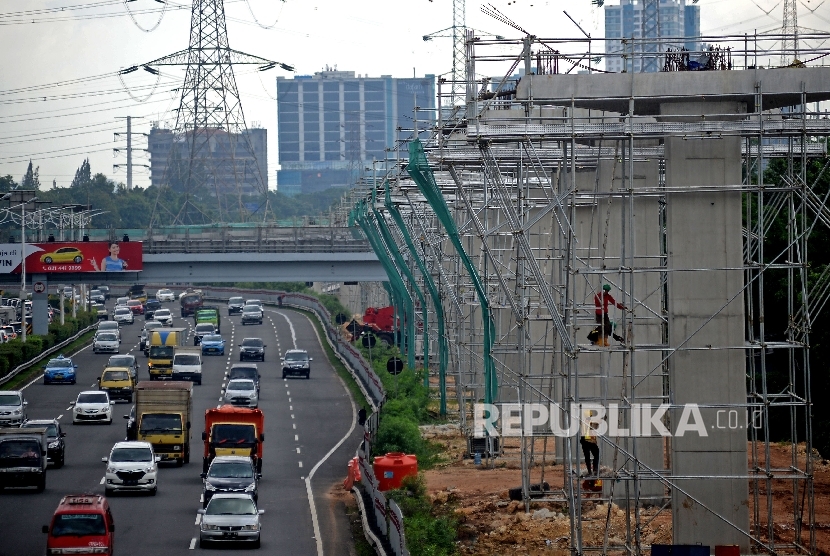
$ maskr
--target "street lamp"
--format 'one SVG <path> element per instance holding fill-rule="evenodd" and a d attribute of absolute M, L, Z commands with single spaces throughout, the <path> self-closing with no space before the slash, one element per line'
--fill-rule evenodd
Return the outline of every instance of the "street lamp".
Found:
<path fill-rule="evenodd" d="M 3 200 L 7 200 L 12 204 L 18 204 L 21 208 L 21 277 L 20 300 L 22 327 L 21 325 L 22 333 L 21 338 L 24 343 L 26 342 L 27 326 L 25 309 L 26 291 L 26 268 L 25 264 L 26 256 L 26 241 L 25 208 L 26 204 L 37 200 L 37 190 L 21 190 L 17 189 L 9 192 L 2 197 Z M 34 308 L 33 306 L 32 316 L 34 320 Z"/>

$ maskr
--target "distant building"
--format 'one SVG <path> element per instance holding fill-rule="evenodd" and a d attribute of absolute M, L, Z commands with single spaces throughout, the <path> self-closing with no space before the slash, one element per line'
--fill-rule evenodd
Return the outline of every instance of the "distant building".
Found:
<path fill-rule="evenodd" d="M 197 161 L 191 172 L 197 187 L 204 187 L 208 195 L 235 193 L 237 182 L 243 194 L 257 194 L 260 182 L 257 173 L 261 175 L 262 187 L 268 187 L 267 156 L 267 129 L 253 128 L 242 134 L 229 134 L 220 128 L 198 134 L 194 157 Z M 151 186 L 169 185 L 175 189 L 181 189 L 186 172 L 186 162 L 190 155 L 191 149 L 190 135 L 179 142 L 174 150 L 174 131 L 153 125 L 148 141 L 150 157 Z M 253 151 L 253 157 L 245 142 L 246 136 Z"/>
<path fill-rule="evenodd" d="M 606 4 L 604 8 L 605 20 L 606 57 L 606 70 L 613 72 L 643 72 L 643 58 L 635 51 L 635 56 L 624 59 L 620 56 L 614 56 L 613 53 L 630 52 L 631 48 L 620 39 L 630 38 L 641 39 L 643 30 L 643 19 L 644 5 L 642 0 L 620 0 L 619 6 Z M 663 52 L 668 47 L 675 49 L 682 47 L 692 51 L 700 50 L 698 39 L 700 35 L 700 7 L 691 3 L 687 4 L 687 0 L 659 0 L 659 37 L 670 37 L 687 39 L 662 44 Z M 656 72 L 662 67 L 662 61 L 656 64 Z"/>
<path fill-rule="evenodd" d="M 385 148 L 393 146 L 397 138 L 407 136 L 407 131 L 397 134 L 396 129 L 413 130 L 414 106 L 426 109 L 435 107 L 435 78 L 432 74 L 421 78 L 405 78 L 356 76 L 353 71 L 322 71 L 310 76 L 296 76 L 292 79 L 277 77 L 278 144 L 280 169 L 277 173 L 277 190 L 286 194 L 310 193 L 332 187 L 347 187 L 353 185 L 362 168 L 373 161 L 386 159 Z M 431 112 L 419 111 L 417 117 L 427 119 L 433 117 Z M 429 125 L 423 122 L 418 129 L 426 129 Z"/>

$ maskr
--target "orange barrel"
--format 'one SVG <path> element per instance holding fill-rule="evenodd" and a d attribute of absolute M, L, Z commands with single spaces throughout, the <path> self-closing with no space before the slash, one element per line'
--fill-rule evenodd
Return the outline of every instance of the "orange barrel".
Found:
<path fill-rule="evenodd" d="M 402 453 L 395 452 L 388 453 L 384 456 L 379 456 L 374 459 L 373 466 L 374 474 L 378 481 L 378 490 L 383 491 L 400 488 L 403 478 L 410 476 L 417 476 L 418 471 L 417 466 L 417 457 L 414 455 L 409 455 Z"/>
<path fill-rule="evenodd" d="M 738 545 L 715 545 L 715 556 L 740 556 L 740 550 Z"/>

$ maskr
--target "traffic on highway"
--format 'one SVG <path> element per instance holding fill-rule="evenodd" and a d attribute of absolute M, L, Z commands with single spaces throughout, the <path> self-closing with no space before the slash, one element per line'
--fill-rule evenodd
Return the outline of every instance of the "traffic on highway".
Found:
<path fill-rule="evenodd" d="M 285 554 L 349 554 L 352 543 L 348 518 L 330 493 L 344 477 L 345 464 L 361 437 L 353 425 L 355 409 L 347 389 L 330 366 L 311 321 L 303 314 L 245 299 L 228 301 L 204 300 L 199 291 L 162 288 L 152 293 L 133 288 L 126 296 L 106 300 L 107 320 L 101 320 L 94 342 L 74 353 L 56 354 L 42 362 L 42 371 L 17 391 L 0 391 L 0 467 L 11 470 L 0 474 L 0 556 L 82 553 L 155 555 L 183 554 L 202 549 L 261 548 Z"/>

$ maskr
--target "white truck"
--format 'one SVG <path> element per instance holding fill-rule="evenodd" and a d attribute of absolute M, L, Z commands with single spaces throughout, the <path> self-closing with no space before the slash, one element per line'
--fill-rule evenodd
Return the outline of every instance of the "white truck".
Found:
<path fill-rule="evenodd" d="M 197 347 L 177 347 L 175 349 L 172 366 L 172 380 L 188 380 L 196 384 L 202 385 L 202 369 L 201 348 Z"/>

